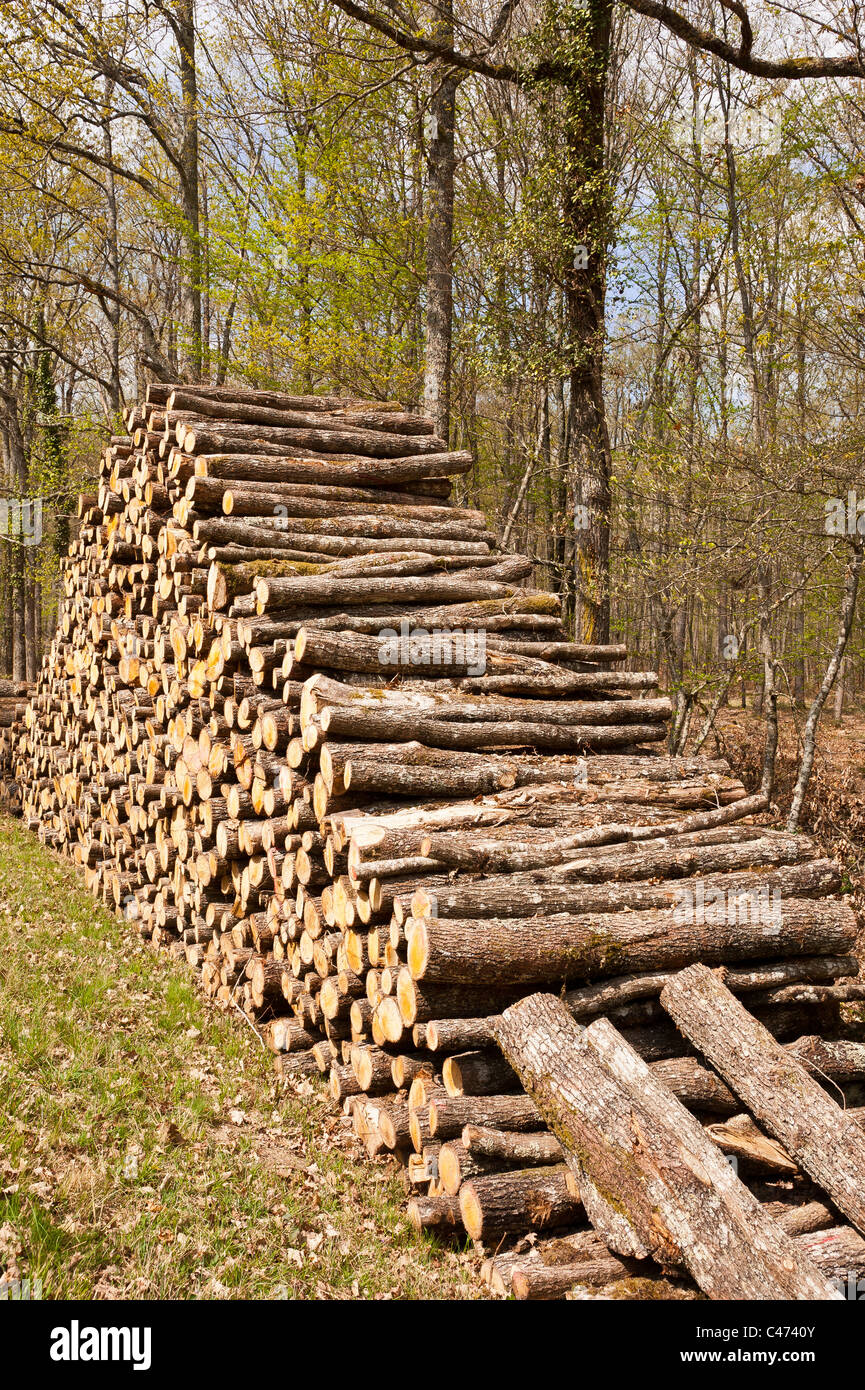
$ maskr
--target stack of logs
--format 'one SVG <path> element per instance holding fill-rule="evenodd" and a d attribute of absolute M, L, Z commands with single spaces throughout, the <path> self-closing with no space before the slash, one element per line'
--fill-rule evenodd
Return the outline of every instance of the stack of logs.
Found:
<path fill-rule="evenodd" d="M 34 687 L 32 683 L 0 677 L 0 810 L 15 814 L 19 813 L 21 808 L 20 791 L 15 772 L 15 753 L 17 741 Z"/>
<path fill-rule="evenodd" d="M 672 1094 L 705 1120 L 710 1142 L 751 1169 L 777 1201 L 800 1208 L 804 1182 L 794 1158 L 757 1132 L 722 1079 L 702 1063 L 667 1017 L 660 994 L 680 969 L 699 961 L 726 967 L 728 986 L 779 1041 L 843 1089 L 865 1081 L 865 1049 L 837 1037 L 840 1001 L 857 997 L 853 912 L 840 898 L 840 871 L 806 839 L 762 827 L 753 818 L 766 809 L 719 761 L 666 757 L 662 751 L 670 709 L 652 672 L 624 670 L 625 648 L 567 642 L 556 597 L 526 586 L 532 563 L 500 551 L 480 512 L 450 503 L 451 478 L 468 472 L 472 460 L 435 437 L 429 422 L 387 403 L 218 388 L 153 386 L 127 417 L 129 436 L 112 438 L 102 457 L 98 494 L 81 500 L 79 533 L 64 569 L 65 606 L 17 747 L 27 824 L 79 864 L 93 893 L 198 970 L 207 994 L 248 1014 L 287 1076 L 322 1071 L 372 1156 L 386 1150 L 404 1159 L 416 1225 L 471 1236 L 491 1248 L 531 1232 L 552 1233 L 558 1263 L 584 1262 L 592 1285 L 630 1278 L 633 1271 L 591 1229 L 561 1143 L 497 1046 L 506 1010 L 541 986 L 560 992 L 572 1020 L 608 1019 Z M 546 1247 L 542 1241 L 526 1256 L 498 1254 L 487 1269 L 492 1284 L 524 1296 L 550 1296 L 571 1284 L 522 1274 Z"/>

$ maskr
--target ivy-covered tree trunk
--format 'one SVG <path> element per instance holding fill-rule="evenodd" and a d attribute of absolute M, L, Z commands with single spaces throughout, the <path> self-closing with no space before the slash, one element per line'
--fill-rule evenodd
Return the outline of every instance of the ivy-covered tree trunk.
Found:
<path fill-rule="evenodd" d="M 426 340 L 424 392 L 425 410 L 434 420 L 436 433 L 447 441 L 449 433 L 453 297 L 453 239 L 456 77 L 443 63 L 436 62 L 432 68 L 427 145 L 427 177 Z M 432 9 L 431 31 L 437 39 L 450 45 L 453 41 L 453 0 L 437 0 Z"/>
<path fill-rule="evenodd" d="M 201 379 L 203 360 L 202 329 L 202 264 L 199 175 L 198 97 L 196 62 L 196 33 L 194 0 L 178 0 L 176 18 L 182 100 L 182 138 L 180 152 L 180 174 L 181 206 L 184 219 L 185 265 L 181 274 L 181 322 L 185 341 L 182 346 L 182 363 L 185 373 L 193 382 Z"/>
<path fill-rule="evenodd" d="M 610 639 L 610 528 L 612 463 L 603 392 L 606 275 L 612 218 L 612 198 L 605 157 L 605 113 L 611 42 L 612 0 L 586 0 L 581 4 L 568 4 L 559 17 L 560 44 L 573 76 L 563 91 L 567 167 L 563 214 L 567 349 L 569 357 L 570 454 L 576 554 L 575 636 L 582 642 L 603 643 Z"/>

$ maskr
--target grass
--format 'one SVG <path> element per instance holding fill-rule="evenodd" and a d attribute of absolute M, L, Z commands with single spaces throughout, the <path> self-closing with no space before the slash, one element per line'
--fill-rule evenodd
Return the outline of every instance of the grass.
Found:
<path fill-rule="evenodd" d="M 277 1082 L 261 1044 L 238 1016 L 225 1015 L 203 999 L 191 971 L 140 940 L 88 896 L 70 866 L 44 848 L 16 822 L 0 817 L 0 1279 L 39 1278 L 44 1298 L 457 1298 L 477 1296 L 469 1254 L 443 1248 L 412 1230 L 405 1216 L 403 1191 L 394 1167 L 370 1163 L 318 1084 Z"/>

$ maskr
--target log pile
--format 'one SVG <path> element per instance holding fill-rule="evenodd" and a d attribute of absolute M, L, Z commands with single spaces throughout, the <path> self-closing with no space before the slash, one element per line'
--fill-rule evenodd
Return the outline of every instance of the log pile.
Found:
<path fill-rule="evenodd" d="M 0 810 L 12 814 L 20 814 L 21 804 L 20 790 L 15 771 L 17 742 L 34 688 L 32 683 L 0 677 Z"/>
<path fill-rule="evenodd" d="M 725 966 L 728 986 L 778 1042 L 794 1050 L 837 1029 L 839 1000 L 857 996 L 853 914 L 841 897 L 840 871 L 808 841 L 757 824 L 766 802 L 747 793 L 722 760 L 671 758 L 662 753 L 670 709 L 653 672 L 624 670 L 625 648 L 568 642 L 555 596 L 529 587 L 531 562 L 500 551 L 480 512 L 450 503 L 451 483 L 472 461 L 434 437 L 429 422 L 387 403 L 218 388 L 156 386 L 103 453 L 97 493 L 81 500 L 79 533 L 63 570 L 65 604 L 16 748 L 26 824 L 80 866 L 92 891 L 148 938 L 190 961 L 210 997 L 246 1012 L 286 1075 L 322 1073 L 372 1156 L 387 1151 L 405 1161 L 412 1221 L 424 1229 L 470 1235 L 491 1248 L 531 1231 L 578 1243 L 596 1284 L 634 1272 L 590 1227 L 561 1142 L 496 1045 L 505 1011 L 540 987 L 561 994 L 571 1020 L 608 1019 L 673 1098 L 706 1119 L 706 1142 L 751 1164 L 760 1180 L 802 1182 L 796 1156 L 741 1127 L 740 1102 L 673 1025 L 661 1001 L 677 972 L 698 962 Z M 502 1254 L 489 1277 L 545 1298 L 563 1284 Z M 865 1079 L 857 1053 L 845 1071 L 834 1053 L 822 1060 L 841 1085 Z"/>

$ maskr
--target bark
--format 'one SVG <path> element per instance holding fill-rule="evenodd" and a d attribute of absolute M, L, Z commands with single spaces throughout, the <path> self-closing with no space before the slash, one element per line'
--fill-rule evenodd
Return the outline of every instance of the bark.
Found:
<path fill-rule="evenodd" d="M 414 1198 L 408 1203 L 407 1214 L 410 1222 L 416 1230 L 452 1233 L 461 1233 L 463 1229 L 459 1202 L 456 1197 L 445 1195 L 437 1197 L 422 1197 Z"/>
<path fill-rule="evenodd" d="M 331 425 L 326 417 L 243 402 L 222 402 L 198 395 L 192 390 L 177 389 L 169 396 L 167 411 L 185 412 L 204 417 L 278 428 L 281 432 L 279 441 L 293 447 L 316 450 L 322 453 L 349 453 L 381 459 L 405 459 L 411 456 L 439 456 L 446 452 L 446 442 L 434 434 L 398 434 L 385 430 L 360 428 L 347 420 L 336 421 Z"/>
<path fill-rule="evenodd" d="M 408 1027 L 435 1019 L 462 1017 L 469 1019 L 476 1019 L 503 1008 L 517 996 L 518 992 L 509 987 L 503 989 L 484 984 L 479 988 L 467 987 L 460 982 L 442 988 L 421 986 L 412 978 L 408 969 L 404 967 L 399 970 L 396 998 L 404 1025 Z"/>
<path fill-rule="evenodd" d="M 470 1153 L 459 1142 L 443 1143 L 437 1155 L 438 1171 L 438 1182 L 447 1194 L 457 1196 L 462 1184 L 473 1178 L 500 1172 L 507 1166 L 499 1160 L 481 1157 Z"/>
<path fill-rule="evenodd" d="M 445 1058 L 442 1070 L 442 1079 L 448 1095 L 453 1098 L 465 1096 L 490 1095 L 514 1089 L 518 1083 L 517 1078 L 511 1067 L 494 1051 L 477 1050 L 459 1053 Z"/>
<path fill-rule="evenodd" d="M 429 1107 L 429 1127 L 431 1136 L 442 1142 L 459 1137 L 465 1125 L 470 1122 L 517 1132 L 543 1128 L 544 1122 L 537 1108 L 530 1099 L 523 1095 L 485 1095 L 479 1096 L 446 1097 L 432 1100 Z"/>
<path fill-rule="evenodd" d="M 453 1018 L 443 1017 L 431 1019 L 425 1026 L 425 1045 L 433 1052 L 450 1052 L 473 1048 L 488 1048 L 493 1044 L 493 1040 L 489 1018 Z"/>
<path fill-rule="evenodd" d="M 308 532 L 284 532 L 268 526 L 256 526 L 247 521 L 210 518 L 192 523 L 196 540 L 207 545 L 206 560 L 223 565 L 234 565 L 238 563 L 264 563 L 272 560 L 312 564 L 335 558 L 399 551 L 436 556 L 459 554 L 484 557 L 490 552 L 487 543 L 479 540 L 465 541 L 444 538 L 404 537 L 369 538 L 362 536 L 349 537 Z M 309 618 L 321 623 L 335 616 L 310 605 L 290 609 L 296 616 L 294 632 Z M 240 601 L 248 606 L 240 616 L 255 616 L 255 598 L 250 594 Z M 367 606 L 362 610 L 346 608 L 346 616 L 369 610 Z M 379 630 L 385 620 L 384 613 L 375 630 Z M 272 622 L 280 620 L 269 615 L 267 621 Z"/>
<path fill-rule="evenodd" d="M 537 913 L 558 914 L 575 910 L 577 903 L 583 912 L 658 908 L 672 905 L 683 891 L 695 892 L 701 883 L 704 895 L 718 890 L 734 893 L 756 890 L 763 886 L 782 897 L 821 896 L 839 891 L 841 884 L 840 868 L 831 860 L 815 860 L 810 862 L 761 872 L 746 870 L 728 874 L 708 874 L 700 879 L 687 879 L 672 883 L 607 883 L 595 885 L 581 884 L 578 891 L 568 883 L 527 882 L 520 877 L 503 874 L 475 882 L 458 882 L 435 892 L 436 915 L 440 918 L 527 917 Z M 420 888 L 411 897 L 411 915 L 422 918 L 429 913 L 430 903 L 424 888 Z M 847 959 L 833 978 L 856 972 Z M 824 980 L 831 977 L 823 973 L 817 978 Z"/>
<path fill-rule="evenodd" d="M 610 529 L 612 460 L 607 429 L 603 382 L 606 272 L 611 226 L 611 187 L 605 163 L 606 139 L 605 124 L 612 21 L 612 0 L 591 0 L 581 11 L 569 11 L 562 36 L 569 48 L 570 74 L 563 90 L 565 147 L 567 160 L 563 215 L 564 244 L 570 261 L 564 275 L 569 371 L 569 433 L 576 484 L 575 508 L 576 568 L 576 635 L 581 641 L 608 641 L 610 618 Z"/>
<path fill-rule="evenodd" d="M 194 0 L 177 0 L 175 35 L 178 41 L 182 115 L 182 135 L 179 153 L 179 167 L 186 261 L 181 277 L 181 313 L 184 336 L 183 350 L 184 356 L 183 368 L 191 380 L 196 381 L 201 377 L 203 355 L 202 332 L 202 300 L 203 266 L 200 217 L 198 102 L 196 59 L 196 25 Z"/>
<path fill-rule="evenodd" d="M 312 458 L 304 451 L 295 457 L 288 453 L 275 456 L 231 453 L 199 454 L 193 458 L 176 453 L 172 466 L 172 476 L 180 476 L 184 459 L 190 464 L 189 475 L 235 480 L 297 482 L 336 486 L 380 486 L 389 487 L 446 478 L 467 472 L 471 466 L 471 455 L 464 451 L 444 452 L 440 449 L 422 456 L 404 455 L 371 458 L 352 454 Z"/>
<path fill-rule="evenodd" d="M 856 957 L 828 955 L 758 963 L 752 966 L 733 966 L 725 970 L 725 982 L 733 994 L 750 994 L 800 982 L 830 981 L 848 974 L 856 965 Z M 675 977 L 675 972 L 654 971 L 648 974 L 623 976 L 567 992 L 563 997 L 572 1015 L 581 1022 L 636 1000 L 659 998 L 661 989 Z"/>
<path fill-rule="evenodd" d="M 544 844 L 513 840 L 504 843 L 447 832 L 430 837 L 430 867 L 489 872 L 530 873 L 545 868 L 553 871 L 556 879 L 593 881 L 616 880 L 620 883 L 656 877 L 676 878 L 680 876 L 740 869 L 753 865 L 795 864 L 812 851 L 794 837 L 764 837 L 740 836 L 740 843 L 699 843 L 697 831 L 693 836 L 656 836 L 654 841 L 642 841 L 637 848 L 632 843 L 592 845 L 593 831 L 582 831 L 574 834 L 548 835 Z"/>
<path fill-rule="evenodd" d="M 110 373 L 109 399 L 108 404 L 111 412 L 118 413 L 122 405 L 121 362 L 121 339 L 120 335 L 121 315 L 120 299 L 121 291 L 120 268 L 119 223 L 115 176 L 112 168 L 114 157 L 111 121 L 106 116 L 102 129 L 102 147 L 107 166 L 104 172 L 104 187 L 107 217 L 107 229 L 105 241 L 105 250 L 108 274 L 114 297 L 102 305 L 110 329 L 109 355 Z M 106 110 L 111 107 L 113 84 L 109 77 L 105 77 Z"/>
<path fill-rule="evenodd" d="M 551 1133 L 544 1131 L 523 1133 L 501 1130 L 471 1123 L 464 1127 L 461 1142 L 466 1151 L 479 1156 L 527 1167 L 564 1162 L 565 1152 L 559 1140 Z"/>
<path fill-rule="evenodd" d="M 846 651 L 840 663 L 836 680 L 833 714 L 833 720 L 836 727 L 841 726 L 844 702 L 847 661 Z"/>
<path fill-rule="evenodd" d="M 613 754 L 607 759 L 586 759 L 525 754 L 518 757 L 460 752 L 425 747 L 418 743 L 382 744 L 371 747 L 362 743 L 327 742 L 321 749 L 321 770 L 329 788 L 342 781 L 358 790 L 396 790 L 397 783 L 383 782 L 376 770 L 384 764 L 403 769 L 407 779 L 425 772 L 440 775 L 440 786 L 452 795 L 458 795 L 462 781 L 471 781 L 471 791 L 480 790 L 473 783 L 479 779 L 488 782 L 490 791 L 517 786 L 528 787 L 554 781 L 581 786 L 591 773 L 590 764 L 615 760 Z M 716 825 L 719 815 L 724 819 L 732 819 L 734 807 L 693 817 L 675 826 L 696 834 L 703 824 Z M 748 831 L 726 830 L 723 826 L 718 830 L 706 830 L 704 834 L 718 837 L 704 842 L 723 843 L 735 836 L 746 839 Z M 652 827 L 646 827 L 645 839 L 655 832 Z M 651 781 L 652 771 L 647 768 L 646 776 Z M 628 827 L 635 839 L 634 827 Z M 682 839 L 683 848 L 689 843 Z"/>
<path fill-rule="evenodd" d="M 302 603 L 327 605 L 349 603 L 376 605 L 401 601 L 414 602 L 424 598 L 438 602 L 454 601 L 461 602 L 482 598 L 500 599 L 514 597 L 516 592 L 511 584 L 485 579 L 481 571 L 468 571 L 451 577 L 388 579 L 344 579 L 328 576 L 305 579 L 259 580 L 256 585 L 257 611 L 261 613 Z M 530 663 L 527 658 L 496 656 L 491 659 L 496 666 L 547 678 L 554 685 L 559 683 L 560 672 L 544 663 Z M 439 539 L 472 539 L 471 535 L 454 528 L 442 528 L 458 532 L 453 538 L 439 532 L 432 533 Z M 569 678 L 562 676 L 563 684 Z"/>
<path fill-rule="evenodd" d="M 210 384 L 195 384 L 191 392 L 196 398 L 225 404 L 251 404 L 283 410 L 318 411 L 326 413 L 358 410 L 390 411 L 401 412 L 399 404 L 336 394 L 295 395 L 282 391 Z M 144 407 L 167 407 L 174 391 L 178 389 L 177 385 L 153 381 L 147 386 L 144 401 Z"/>
<path fill-rule="evenodd" d="M 226 515 L 259 517 L 281 506 L 282 510 L 277 513 L 287 524 L 295 518 L 312 518 L 365 517 L 373 521 L 378 517 L 428 523 L 461 524 L 487 534 L 487 523 L 483 514 L 472 509 L 424 504 L 411 494 L 404 494 L 404 500 L 397 503 L 386 502 L 385 498 L 394 495 L 386 491 L 381 501 L 369 495 L 374 489 L 328 489 L 328 495 L 318 496 L 309 488 L 305 492 L 295 485 L 278 488 L 273 484 L 225 483 L 221 480 L 192 477 L 187 484 L 185 497 L 206 507 L 216 504 Z M 351 499 L 352 491 L 360 494 L 359 500 Z"/>
<path fill-rule="evenodd" d="M 591 719 L 584 725 L 570 726 L 543 722 L 491 721 L 461 723 L 423 719 L 416 716 L 385 713 L 377 714 L 330 707 L 321 721 L 321 732 L 335 737 L 390 742 L 403 738 L 410 741 L 419 736 L 426 745 L 447 749 L 513 748 L 521 746 L 578 753 L 664 740 L 663 714 L 657 723 L 622 722 L 606 725 Z M 447 670 L 458 675 L 467 668 L 465 661 L 461 666 L 432 668 L 442 673 Z"/>
<path fill-rule="evenodd" d="M 734 1115 L 740 1108 L 740 1103 L 735 1095 L 715 1073 L 704 1066 L 695 1057 L 670 1057 L 649 1064 L 652 1074 L 668 1088 L 687 1108 L 711 1114 Z"/>

